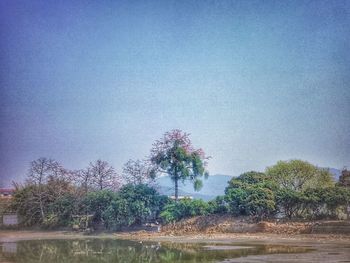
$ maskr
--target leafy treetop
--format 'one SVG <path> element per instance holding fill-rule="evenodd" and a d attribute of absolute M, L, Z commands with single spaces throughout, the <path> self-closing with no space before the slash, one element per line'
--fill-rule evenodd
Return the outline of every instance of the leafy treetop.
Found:
<path fill-rule="evenodd" d="M 175 184 L 175 200 L 178 200 L 178 182 L 188 180 L 192 181 L 195 190 L 199 190 L 202 186 L 202 182 L 198 177 L 207 177 L 208 173 L 206 170 L 206 160 L 210 157 L 207 157 L 202 149 L 195 149 L 193 146 L 188 133 L 185 133 L 180 130 L 176 129 L 169 132 L 166 132 L 162 138 L 154 143 L 151 150 L 151 154 L 149 159 L 152 166 L 151 173 L 154 175 L 160 173 L 164 173 L 168 174 Z"/>

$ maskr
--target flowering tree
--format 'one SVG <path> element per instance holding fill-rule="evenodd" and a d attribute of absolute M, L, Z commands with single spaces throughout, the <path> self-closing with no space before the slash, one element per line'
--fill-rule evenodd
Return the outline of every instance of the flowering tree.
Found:
<path fill-rule="evenodd" d="M 179 181 L 185 182 L 183 181 L 190 180 L 193 184 L 195 190 L 200 190 L 203 184 L 200 177 L 208 177 L 208 173 L 206 170 L 206 161 L 210 157 L 206 157 L 204 151 L 201 149 L 194 149 L 188 134 L 178 129 L 165 133 L 161 139 L 156 141 L 151 149 L 150 162 L 152 165 L 151 173 L 154 176 L 159 173 L 164 173 L 168 174 L 174 183 L 175 189 L 175 200 L 178 201 L 178 185 Z"/>

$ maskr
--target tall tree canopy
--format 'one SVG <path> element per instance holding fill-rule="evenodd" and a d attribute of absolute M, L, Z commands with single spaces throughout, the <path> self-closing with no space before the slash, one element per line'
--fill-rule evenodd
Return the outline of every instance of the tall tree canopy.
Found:
<path fill-rule="evenodd" d="M 292 160 L 288 161 L 279 161 L 273 166 L 267 168 L 265 173 L 282 188 L 288 189 L 296 191 L 301 191 L 309 188 L 334 186 L 332 176 L 328 170 L 326 169 L 319 168 L 305 161 L 299 160 Z"/>
<path fill-rule="evenodd" d="M 188 134 L 181 131 L 182 130 L 175 129 L 164 134 L 162 138 L 154 143 L 151 150 L 150 161 L 153 166 L 151 172 L 154 175 L 160 173 L 164 173 L 168 174 L 174 183 L 175 189 L 175 200 L 178 200 L 178 185 L 179 181 L 185 182 L 186 180 L 190 180 L 193 184 L 195 190 L 200 190 L 203 184 L 200 177 L 207 177 L 208 173 L 206 170 L 206 160 L 208 159 L 202 149 L 195 149 L 193 146 Z"/>

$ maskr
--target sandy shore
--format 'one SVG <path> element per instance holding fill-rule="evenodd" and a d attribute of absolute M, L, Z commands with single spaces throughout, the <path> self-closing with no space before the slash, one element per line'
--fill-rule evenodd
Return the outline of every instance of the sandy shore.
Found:
<path fill-rule="evenodd" d="M 91 234 L 87 235 L 81 232 L 63 231 L 48 231 L 26 230 L 0 230 L 0 242 L 13 242 L 23 240 L 60 239 L 100 238 L 110 238 L 119 239 L 159 241 L 184 242 L 201 242 L 205 241 L 212 242 L 259 242 L 282 243 L 293 243 L 297 242 L 308 243 L 322 243 L 326 242 L 337 243 L 345 243 L 350 245 L 350 235 L 310 234 L 282 235 L 278 234 L 258 233 L 232 233 L 226 234 L 222 233 L 212 234 L 200 234 L 202 233 L 186 235 L 170 235 L 162 233 L 163 232 L 157 233 L 143 231 L 135 232 L 113 233 L 104 232 L 96 234 Z"/>
<path fill-rule="evenodd" d="M 246 244 L 253 245 L 270 245 L 277 244 L 312 248 L 314 251 L 308 253 L 294 254 L 277 254 L 253 256 L 229 260 L 224 262 L 318 262 L 350 262 L 350 236 L 334 235 L 295 235 L 287 236 L 272 234 L 261 233 L 249 234 L 201 234 L 181 236 L 167 236 L 161 233 L 148 233 L 144 232 L 124 233 L 101 233 L 97 235 L 86 235 L 79 233 L 60 231 L 0 231 L 0 242 L 14 242 L 22 240 L 62 239 L 108 238 L 119 239 L 124 239 L 144 241 L 166 242 L 197 243 L 233 244 L 242 245 Z"/>

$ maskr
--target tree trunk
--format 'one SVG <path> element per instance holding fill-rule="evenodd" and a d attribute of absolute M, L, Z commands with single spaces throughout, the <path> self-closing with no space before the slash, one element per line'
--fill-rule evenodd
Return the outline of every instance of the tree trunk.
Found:
<path fill-rule="evenodd" d="M 43 222 L 45 218 L 45 215 L 43 206 L 42 197 L 42 193 L 40 189 L 39 198 L 39 203 L 41 215 L 42 221 Z"/>
<path fill-rule="evenodd" d="M 43 206 L 41 198 L 40 199 L 40 208 L 42 221 L 44 221 L 45 217 L 44 210 L 43 211 Z"/>
<path fill-rule="evenodd" d="M 174 182 L 175 180 L 175 202 L 179 201 L 178 200 L 178 181 L 177 170 L 176 167 L 174 172 L 175 174 L 174 178 L 175 178 Z"/>
<path fill-rule="evenodd" d="M 175 177 L 175 200 L 177 203 L 178 199 L 178 179 L 179 178 Z"/>
<path fill-rule="evenodd" d="M 42 221 L 43 222 L 44 222 L 45 216 L 43 205 L 42 196 L 43 196 L 42 185 L 42 176 L 41 174 L 39 181 L 39 186 L 38 184 L 39 190 L 39 200 L 40 210 Z"/>

